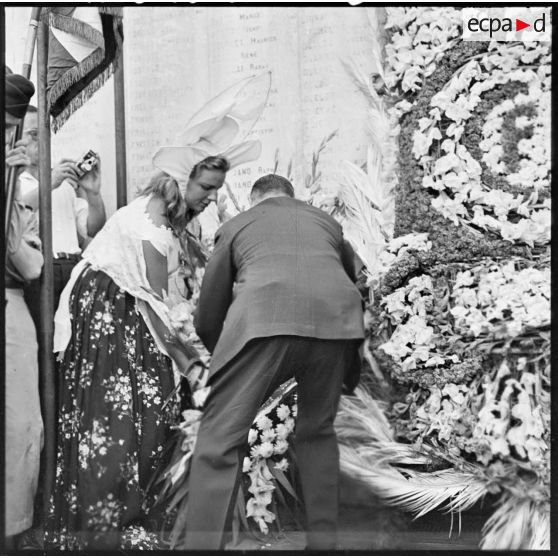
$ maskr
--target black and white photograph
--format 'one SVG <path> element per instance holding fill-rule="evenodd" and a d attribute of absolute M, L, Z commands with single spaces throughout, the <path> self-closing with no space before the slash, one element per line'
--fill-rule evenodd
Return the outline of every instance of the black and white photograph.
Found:
<path fill-rule="evenodd" d="M 2 408 L 3 474 L 0 509 L 4 524 L 1 552 L 6 555 L 95 554 L 227 555 L 476 554 L 551 551 L 551 152 L 552 8 L 550 4 L 270 3 L 86 3 L 0 4 L 4 41 L 4 300 Z"/>

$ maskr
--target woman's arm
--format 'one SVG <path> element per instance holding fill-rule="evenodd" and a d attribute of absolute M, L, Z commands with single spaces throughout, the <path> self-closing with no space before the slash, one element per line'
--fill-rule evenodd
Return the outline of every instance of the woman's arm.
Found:
<path fill-rule="evenodd" d="M 164 344 L 169 355 L 174 361 L 181 371 L 185 371 L 193 359 L 197 359 L 197 353 L 193 347 L 190 351 L 182 345 L 171 333 L 156 313 L 147 304 L 147 309 L 151 323 L 156 330 L 159 337 Z M 168 277 L 167 258 L 163 255 L 148 241 L 143 241 L 143 249 L 146 266 L 146 273 L 148 281 L 153 290 L 160 296 L 167 292 L 168 288 Z"/>

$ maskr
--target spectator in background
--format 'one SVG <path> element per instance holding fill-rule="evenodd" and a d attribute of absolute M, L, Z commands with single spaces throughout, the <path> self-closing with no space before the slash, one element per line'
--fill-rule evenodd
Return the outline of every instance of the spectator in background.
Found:
<path fill-rule="evenodd" d="M 79 260 L 82 250 L 103 226 L 106 220 L 105 208 L 100 192 L 100 161 L 92 170 L 81 177 L 75 161 L 69 159 L 65 159 L 53 169 L 51 177 L 52 197 L 52 232 L 54 291 L 54 310 L 56 311 L 61 292 L 68 281 L 74 267 Z M 36 107 L 30 105 L 24 122 L 23 138 L 27 141 L 27 151 L 30 162 L 20 176 L 21 195 L 24 203 L 34 210 L 38 210 L 39 190 L 38 174 L 39 170 L 38 143 L 38 116 Z M 40 280 L 31 283 L 24 294 L 37 328 L 40 308 Z"/>
<path fill-rule="evenodd" d="M 38 483 L 43 426 L 40 408 L 37 347 L 35 326 L 23 298 L 23 285 L 40 275 L 43 262 L 35 214 L 27 209 L 20 199 L 17 183 L 13 208 L 6 244 L 7 258 L 5 268 L 5 432 L 5 523 L 6 551 L 14 550 L 15 537 L 32 526 L 34 500 Z M 21 169 L 30 164 L 25 139 L 18 141 L 14 149 L 10 147 L 15 128 L 24 116 L 28 103 L 34 92 L 33 84 L 23 77 L 5 70 L 5 122 L 6 166 Z"/>

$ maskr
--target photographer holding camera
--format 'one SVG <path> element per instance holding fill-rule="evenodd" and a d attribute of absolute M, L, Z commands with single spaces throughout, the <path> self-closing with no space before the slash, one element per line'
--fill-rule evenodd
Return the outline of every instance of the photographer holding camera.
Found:
<path fill-rule="evenodd" d="M 54 289 L 54 310 L 56 311 L 61 293 L 69 278 L 74 267 L 80 259 L 82 251 L 91 239 L 103 226 L 106 220 L 104 204 L 100 193 L 101 183 L 100 178 L 101 172 L 99 159 L 89 171 L 84 173 L 73 160 L 64 159 L 52 169 L 51 183 L 52 189 L 52 232 Z M 38 173 L 39 160 L 38 155 L 38 116 L 36 107 L 30 106 L 24 121 L 23 136 L 27 143 L 27 151 L 30 163 L 21 174 L 19 178 L 22 198 L 25 204 L 34 210 L 38 209 L 39 190 Z M 25 297 L 38 328 L 40 300 L 40 283 L 37 279 L 26 288 Z"/>

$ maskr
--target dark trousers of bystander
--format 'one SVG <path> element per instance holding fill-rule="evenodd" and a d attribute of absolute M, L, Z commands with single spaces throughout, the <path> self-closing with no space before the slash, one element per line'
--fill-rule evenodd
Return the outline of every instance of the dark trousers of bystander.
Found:
<path fill-rule="evenodd" d="M 54 304 L 54 314 L 56 312 L 61 294 L 63 290 L 70 278 L 73 269 L 80 259 L 80 254 L 74 254 L 59 258 L 53 259 L 53 282 Z M 40 330 L 40 306 L 41 294 L 40 292 L 41 278 L 33 281 L 26 286 L 24 290 L 24 298 L 27 303 L 38 334 Z"/>

